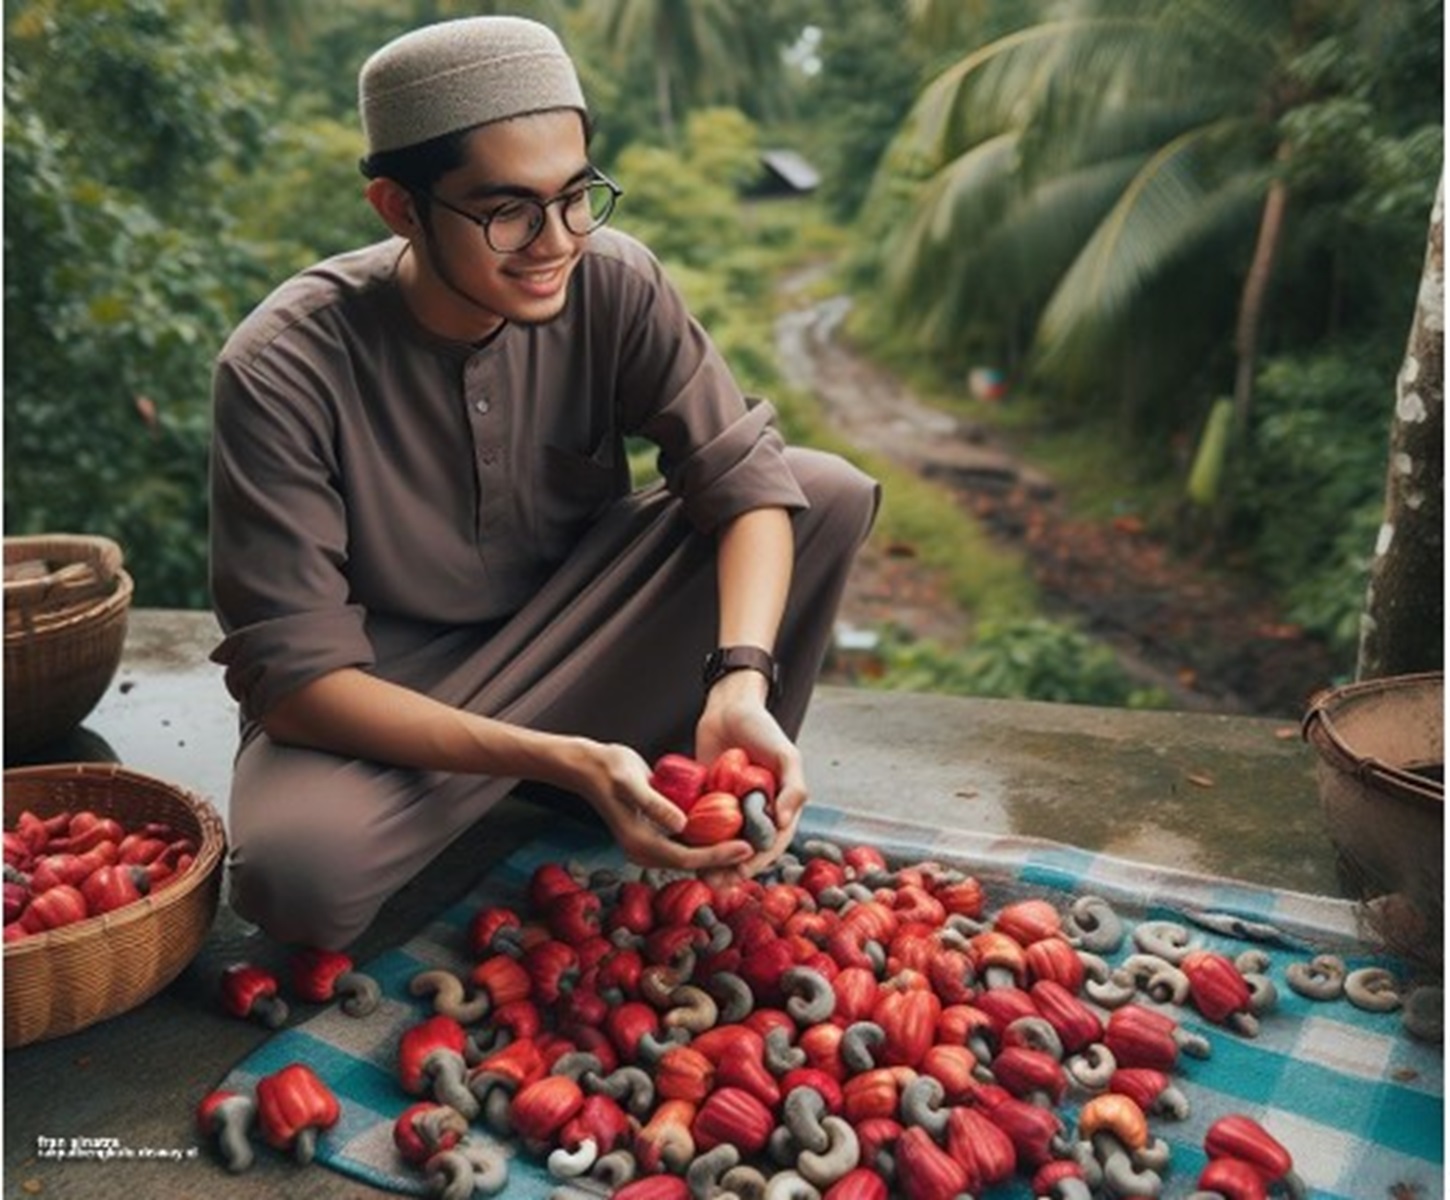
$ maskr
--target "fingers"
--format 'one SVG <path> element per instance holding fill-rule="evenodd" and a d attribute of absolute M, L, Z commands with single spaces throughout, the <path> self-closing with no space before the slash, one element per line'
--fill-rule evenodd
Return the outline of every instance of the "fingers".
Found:
<path fill-rule="evenodd" d="M 638 814 L 672 834 L 678 834 L 686 825 L 686 815 L 681 809 L 667 798 L 652 789 L 645 788 L 635 798 Z"/>

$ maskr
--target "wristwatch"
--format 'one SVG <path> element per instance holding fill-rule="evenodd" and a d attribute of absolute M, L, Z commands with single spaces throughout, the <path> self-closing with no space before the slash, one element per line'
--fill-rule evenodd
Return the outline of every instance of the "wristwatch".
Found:
<path fill-rule="evenodd" d="M 769 686 L 767 701 L 774 701 L 777 697 L 780 685 L 780 668 L 774 656 L 758 646 L 739 645 L 715 648 L 705 657 L 703 671 L 703 683 L 706 694 L 725 675 L 738 670 L 755 670 L 766 676 Z"/>

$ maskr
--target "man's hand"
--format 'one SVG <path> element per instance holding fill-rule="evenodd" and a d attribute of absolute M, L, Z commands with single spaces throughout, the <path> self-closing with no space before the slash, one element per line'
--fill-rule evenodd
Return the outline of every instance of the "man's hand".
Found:
<path fill-rule="evenodd" d="M 738 839 L 704 847 L 690 847 L 672 839 L 684 827 L 686 816 L 676 805 L 649 785 L 650 769 L 638 753 L 623 745 L 585 742 L 577 778 L 571 787 L 586 799 L 602 819 L 630 862 L 646 867 L 664 867 L 704 873 L 735 870 L 755 854 L 748 842 Z"/>
<path fill-rule="evenodd" d="M 808 798 L 801 755 L 765 706 L 765 680 L 754 671 L 738 671 L 724 677 L 712 688 L 696 731 L 696 758 L 708 764 L 729 747 L 744 748 L 751 760 L 771 770 L 779 784 L 774 806 L 774 818 L 779 832 L 773 845 L 724 871 L 712 874 L 706 881 L 717 887 L 758 874 L 778 859 L 790 843 Z"/>

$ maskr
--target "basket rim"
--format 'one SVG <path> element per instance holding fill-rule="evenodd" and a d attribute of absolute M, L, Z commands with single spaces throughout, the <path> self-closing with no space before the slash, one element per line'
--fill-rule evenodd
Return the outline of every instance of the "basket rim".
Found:
<path fill-rule="evenodd" d="M 221 862 L 226 846 L 225 827 L 214 805 L 198 793 L 161 778 L 114 763 L 59 763 L 4 769 L 4 781 L 93 779 L 100 782 L 122 778 L 129 782 L 162 790 L 185 803 L 193 812 L 201 828 L 201 843 L 190 867 L 158 893 L 149 894 L 118 909 L 4 944 L 3 958 L 6 963 L 60 947 L 66 947 L 100 933 L 105 934 L 148 919 L 182 902 L 199 888 L 205 886 Z"/>

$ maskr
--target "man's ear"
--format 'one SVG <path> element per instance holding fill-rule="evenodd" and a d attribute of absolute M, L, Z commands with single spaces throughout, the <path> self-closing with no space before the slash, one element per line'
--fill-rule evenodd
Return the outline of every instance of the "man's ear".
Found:
<path fill-rule="evenodd" d="M 422 233 L 422 226 L 412 194 L 394 180 L 380 177 L 370 181 L 365 190 L 366 198 L 383 221 L 393 233 L 401 237 L 410 238 Z"/>

